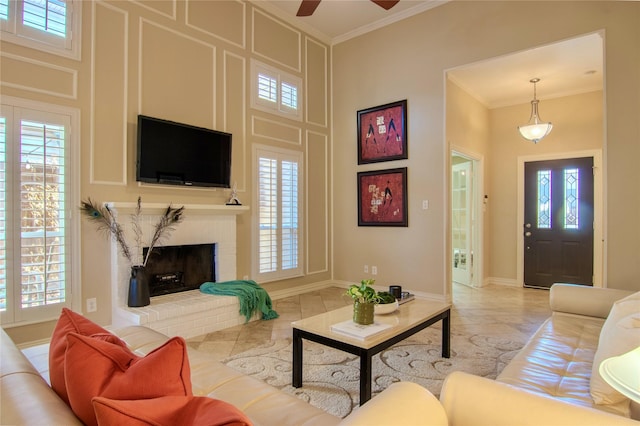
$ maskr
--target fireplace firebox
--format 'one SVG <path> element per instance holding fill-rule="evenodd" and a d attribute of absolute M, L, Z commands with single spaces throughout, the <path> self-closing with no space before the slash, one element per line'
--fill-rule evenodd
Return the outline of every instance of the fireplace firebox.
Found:
<path fill-rule="evenodd" d="M 216 244 L 193 244 L 195 245 L 162 246 L 154 248 L 145 267 L 145 277 L 148 283 L 151 297 L 198 289 L 205 282 L 215 282 L 216 272 Z M 144 248 L 142 255 L 146 256 L 149 248 Z"/>

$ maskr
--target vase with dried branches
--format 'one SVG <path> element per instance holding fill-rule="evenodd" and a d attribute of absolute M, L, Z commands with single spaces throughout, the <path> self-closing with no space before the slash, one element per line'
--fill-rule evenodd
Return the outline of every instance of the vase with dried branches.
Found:
<path fill-rule="evenodd" d="M 125 231 L 123 227 L 117 220 L 116 214 L 109 205 L 95 202 L 89 198 L 81 203 L 81 212 L 91 221 L 96 224 L 99 231 L 103 231 L 116 241 L 122 255 L 129 261 L 131 268 L 131 275 L 129 281 L 128 306 L 133 307 L 149 306 L 150 301 L 148 284 L 144 278 L 144 269 L 153 250 L 157 246 L 174 230 L 176 225 L 182 221 L 184 207 L 174 208 L 170 203 L 154 227 L 154 232 L 148 244 L 147 254 L 143 256 L 143 233 L 140 221 L 142 208 L 141 197 L 138 197 L 134 212 L 131 216 L 131 224 L 135 245 L 133 251 L 125 238 Z"/>

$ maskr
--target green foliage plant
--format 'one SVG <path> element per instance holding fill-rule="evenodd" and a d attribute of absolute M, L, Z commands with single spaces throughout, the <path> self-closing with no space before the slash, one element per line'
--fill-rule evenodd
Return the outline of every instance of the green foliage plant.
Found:
<path fill-rule="evenodd" d="M 364 303 L 368 303 L 377 304 L 381 302 L 381 298 L 373 287 L 370 287 L 375 283 L 375 279 L 363 279 L 360 284 L 354 284 L 350 286 L 346 292 L 346 295 L 350 296 L 355 302 Z"/>

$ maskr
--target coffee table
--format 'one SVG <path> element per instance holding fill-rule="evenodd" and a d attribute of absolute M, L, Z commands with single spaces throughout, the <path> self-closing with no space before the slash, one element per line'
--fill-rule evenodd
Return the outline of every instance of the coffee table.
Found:
<path fill-rule="evenodd" d="M 297 321 L 292 322 L 293 332 L 293 359 L 292 386 L 297 388 L 302 386 L 303 366 L 303 339 L 315 342 L 356 355 L 360 356 L 360 406 L 371 398 L 372 356 L 435 323 L 442 320 L 442 355 L 445 359 L 450 357 L 450 304 L 434 301 L 416 299 L 400 305 L 399 309 L 393 313 L 385 315 L 375 315 L 375 322 L 390 324 L 391 327 L 375 335 L 362 340 L 332 331 L 331 326 L 349 319 L 353 317 L 353 306 L 349 306 Z"/>

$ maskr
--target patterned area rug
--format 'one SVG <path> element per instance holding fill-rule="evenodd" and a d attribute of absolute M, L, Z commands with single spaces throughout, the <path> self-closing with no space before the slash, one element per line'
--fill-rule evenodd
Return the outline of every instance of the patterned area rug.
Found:
<path fill-rule="evenodd" d="M 425 387 L 438 397 L 444 379 L 450 372 L 459 370 L 493 379 L 501 372 L 504 367 L 523 346 L 525 342 L 478 335 L 462 335 L 451 332 L 451 359 L 441 358 L 441 330 L 437 328 L 428 328 L 373 357 L 372 387 L 374 396 L 396 381 L 412 381 Z M 305 340 L 303 344 L 303 387 L 296 389 L 291 386 L 292 347 L 290 338 L 275 341 L 223 360 L 226 365 L 261 380 L 283 391 L 296 396 L 332 414 L 344 418 L 359 404 L 359 359 L 353 355 Z"/>

